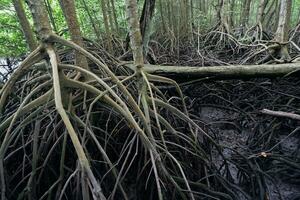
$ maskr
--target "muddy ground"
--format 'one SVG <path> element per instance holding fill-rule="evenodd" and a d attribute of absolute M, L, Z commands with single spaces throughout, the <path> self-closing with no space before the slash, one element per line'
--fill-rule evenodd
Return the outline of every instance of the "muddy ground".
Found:
<path fill-rule="evenodd" d="M 272 110 L 290 112 L 299 114 L 300 98 L 299 78 L 285 78 L 237 80 L 224 80 L 194 83 L 190 85 L 183 86 L 183 90 L 190 105 L 189 110 L 203 127 L 208 132 L 218 138 L 219 142 L 230 148 L 224 148 L 223 154 L 230 161 L 228 165 L 232 178 L 236 184 L 240 185 L 245 191 L 257 192 L 256 187 L 261 187 L 265 192 L 263 199 L 275 200 L 279 199 L 288 200 L 293 200 L 300 199 L 300 147 L 299 122 L 295 120 L 270 116 L 262 114 L 259 111 L 265 108 Z M 219 158 L 215 158 L 216 163 L 220 162 Z"/>

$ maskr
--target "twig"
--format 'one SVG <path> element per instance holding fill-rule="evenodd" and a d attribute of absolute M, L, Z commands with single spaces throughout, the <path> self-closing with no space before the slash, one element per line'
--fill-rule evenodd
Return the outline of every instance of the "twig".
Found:
<path fill-rule="evenodd" d="M 260 111 L 263 114 L 265 114 L 273 116 L 281 117 L 285 117 L 297 120 L 300 120 L 300 115 L 292 113 L 285 112 L 281 111 L 274 111 L 266 109 L 264 109 Z"/>

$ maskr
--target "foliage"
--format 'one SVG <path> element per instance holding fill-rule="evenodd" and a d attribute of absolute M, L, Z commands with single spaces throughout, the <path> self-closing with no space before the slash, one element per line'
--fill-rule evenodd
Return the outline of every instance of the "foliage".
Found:
<path fill-rule="evenodd" d="M 7 0 L 1 0 L 0 5 L 0 42 L 1 46 L 0 53 L 0 57 L 14 57 L 26 53 L 27 49 L 24 38 L 16 17 L 11 1 Z M 202 31 L 208 30 L 216 24 L 214 22 L 216 10 L 215 9 L 216 1 L 207 1 L 208 8 L 205 12 L 200 9 L 198 4 L 194 0 L 194 8 L 193 6 L 194 18 L 190 21 L 198 28 Z M 83 0 L 76 1 L 77 13 L 83 34 L 85 37 L 96 40 L 97 39 L 96 34 L 91 24 L 91 20 L 83 4 Z M 88 7 L 89 13 L 99 29 L 102 37 L 106 31 L 104 31 L 103 18 L 100 6 L 101 5 L 99 0 L 89 0 L 84 1 Z M 60 9 L 58 0 L 48 0 L 53 13 L 53 17 L 57 28 L 57 32 L 67 37 L 66 24 L 61 9 Z M 127 34 L 125 11 L 125 5 L 123 0 L 115 0 L 116 14 L 119 25 L 121 30 L 119 34 L 123 39 Z M 229 15 L 232 11 L 234 14 L 235 28 L 239 27 L 239 21 L 241 13 L 242 5 L 243 0 L 236 0 L 234 10 L 227 10 L 225 14 Z M 299 13 L 300 4 L 300 0 L 293 0 L 293 5 L 292 18 L 291 22 L 293 27 L 298 23 L 300 12 Z M 152 31 L 160 31 L 161 14 L 158 7 L 159 1 L 157 1 L 155 18 L 156 28 Z M 250 24 L 255 24 L 258 0 L 253 2 L 250 20 Z M 139 1 L 139 10 L 142 10 L 143 1 Z M 178 6 L 180 1 L 177 0 L 170 3 Z M 167 10 L 163 10 L 163 15 L 167 16 L 169 11 Z M 28 13 L 28 8 L 26 8 Z"/>
<path fill-rule="evenodd" d="M 27 51 L 26 42 L 23 36 L 22 30 L 20 28 L 16 15 L 15 15 L 13 10 L 8 6 L 1 5 L 1 8 L 7 8 L 5 9 L 0 10 L 0 42 L 1 46 L 0 51 L 0 58 L 3 57 L 15 57 L 19 56 L 23 54 Z"/>

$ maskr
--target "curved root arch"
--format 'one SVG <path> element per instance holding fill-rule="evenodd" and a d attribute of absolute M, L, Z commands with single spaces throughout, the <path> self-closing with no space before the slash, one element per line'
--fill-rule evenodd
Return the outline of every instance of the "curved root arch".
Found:
<path fill-rule="evenodd" d="M 209 152 L 206 148 L 211 145 L 221 154 L 220 146 L 208 135 L 189 117 L 182 93 L 177 83 L 170 79 L 141 72 L 142 78 L 136 74 L 117 76 L 102 62 L 89 52 L 72 42 L 63 39 L 55 35 L 50 35 L 46 40 L 66 46 L 79 52 L 94 63 L 102 73 L 101 77 L 92 71 L 73 65 L 60 63 L 54 47 L 48 43 L 45 47 L 40 47 L 29 56 L 14 73 L 1 91 L 0 107 L 2 111 L 0 128 L 1 132 L 0 165 L 1 190 L 2 197 L 16 197 L 14 193 L 9 196 L 8 191 L 19 191 L 18 198 L 29 197 L 46 197 L 54 194 L 57 198 L 76 195 L 79 191 L 84 198 L 103 199 L 119 197 L 129 199 L 128 194 L 129 186 L 125 186 L 126 180 L 132 176 L 129 172 L 134 170 L 140 182 L 144 178 L 143 187 L 147 187 L 148 181 L 154 181 L 157 186 L 154 190 L 157 196 L 161 199 L 175 191 L 175 195 L 183 199 L 195 199 L 195 195 L 203 195 L 194 192 L 199 186 L 191 186 L 191 175 L 200 179 L 204 177 L 205 181 L 200 190 L 216 197 L 228 197 L 228 195 L 208 189 L 217 179 L 208 178 L 221 172 L 211 165 Z M 174 85 L 180 97 L 182 110 L 170 105 L 160 89 L 155 86 L 156 82 Z M 11 162 L 12 155 L 27 157 L 28 161 L 24 161 L 21 167 L 15 166 L 17 175 L 10 180 L 5 177 L 6 168 Z M 47 189 L 38 187 L 46 173 L 52 173 L 52 186 Z M 188 156 L 199 168 L 199 174 L 189 174 L 189 169 L 195 165 L 187 166 L 181 164 Z M 51 158 L 59 158 L 60 162 L 56 166 L 58 172 L 53 172 Z M 71 190 L 70 183 L 76 184 L 79 188 Z M 12 188 L 13 183 L 17 180 L 21 181 L 16 187 Z M 97 114 L 108 117 L 106 119 L 97 118 Z M 74 147 L 77 159 L 71 156 Z M 22 174 L 22 168 L 32 169 Z M 69 141 L 65 131 L 60 130 L 66 130 L 71 140 Z M 115 145 L 117 141 L 121 142 L 120 147 Z M 16 90 L 17 98 L 13 94 L 12 90 Z M 30 149 L 22 151 L 24 145 Z M 106 184 L 100 184 L 101 178 Z M 24 81 L 23 89 L 19 89 Z M 78 158 L 79 166 L 75 165 Z M 73 147 L 69 147 L 70 141 Z M 101 165 L 97 162 L 106 163 Z M 61 116 L 59 118 L 55 111 Z M 67 190 L 72 192 L 67 194 Z"/>

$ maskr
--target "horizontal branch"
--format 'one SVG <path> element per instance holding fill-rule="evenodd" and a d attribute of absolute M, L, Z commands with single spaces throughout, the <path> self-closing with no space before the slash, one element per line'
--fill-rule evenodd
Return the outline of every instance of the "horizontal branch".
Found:
<path fill-rule="evenodd" d="M 300 63 L 288 63 L 286 64 L 274 64 L 266 65 L 268 64 L 260 65 L 240 65 L 218 66 L 202 67 L 180 66 L 173 66 L 153 65 L 145 64 L 144 69 L 147 72 L 151 74 L 158 74 L 167 76 L 184 77 L 190 78 L 211 77 L 230 77 L 234 78 L 239 77 L 264 77 L 285 75 L 300 71 Z M 134 65 L 130 64 L 126 64 L 129 68 L 134 69 Z"/>
<path fill-rule="evenodd" d="M 263 114 L 265 114 L 278 117 L 286 117 L 291 119 L 300 120 L 300 115 L 292 113 L 285 112 L 281 111 L 274 111 L 266 109 L 264 109 L 260 111 Z"/>

